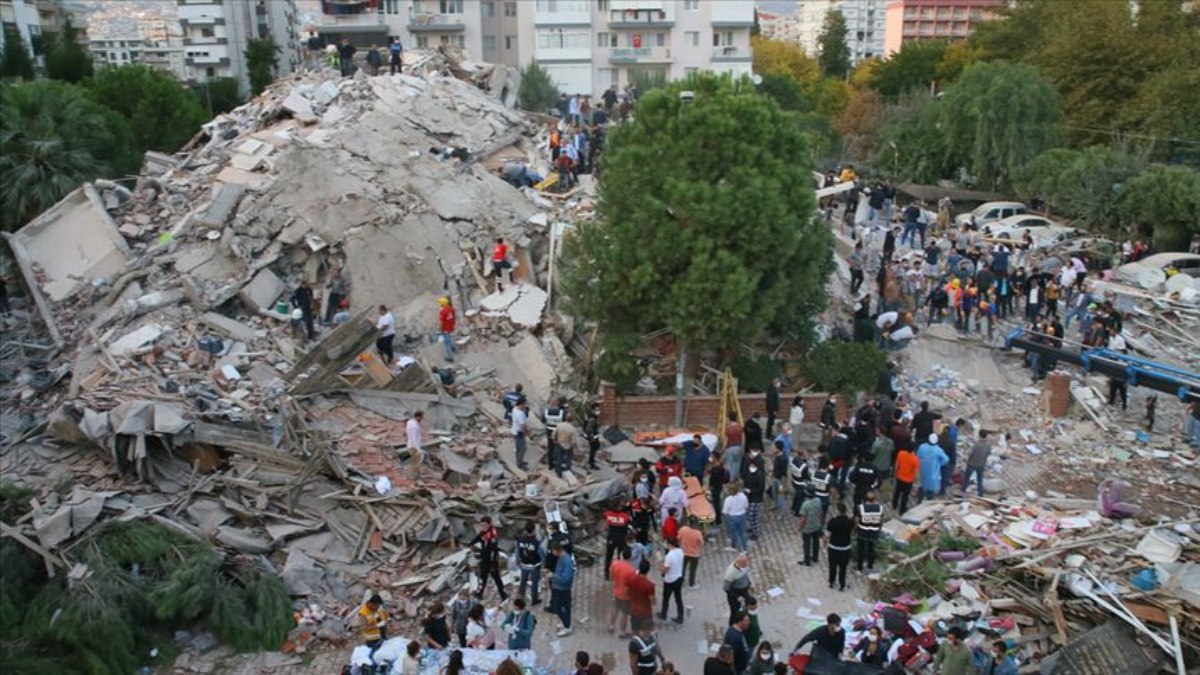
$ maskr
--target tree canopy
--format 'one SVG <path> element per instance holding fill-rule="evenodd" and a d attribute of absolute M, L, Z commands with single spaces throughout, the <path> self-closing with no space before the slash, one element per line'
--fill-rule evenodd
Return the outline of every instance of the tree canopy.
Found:
<path fill-rule="evenodd" d="M 251 91 L 251 95 L 258 95 L 275 80 L 281 48 L 269 37 L 248 40 L 245 52 L 246 64 Z"/>
<path fill-rule="evenodd" d="M 193 93 L 172 76 L 145 65 L 105 67 L 84 84 L 92 100 L 121 114 L 131 123 L 139 148 L 174 153 L 199 131 L 199 126 L 208 120 L 208 116 Z"/>
<path fill-rule="evenodd" d="M 545 113 L 556 105 L 559 98 L 559 91 L 545 68 L 535 62 L 531 62 L 521 71 L 521 80 L 518 91 L 518 102 L 522 109 L 540 113 Z"/>
<path fill-rule="evenodd" d="M 948 46 L 943 41 L 928 40 L 907 43 L 896 53 L 874 66 L 871 75 L 871 85 L 885 97 L 896 97 L 915 89 L 926 90 L 938 79 L 938 66 L 947 52 Z"/>
<path fill-rule="evenodd" d="M 844 17 L 840 11 L 831 11 L 826 15 L 823 28 L 818 38 L 819 64 L 824 75 L 836 78 L 844 78 L 851 70 L 850 50 L 846 37 L 848 28 Z"/>
<path fill-rule="evenodd" d="M 975 64 L 967 68 L 959 79 L 945 91 L 940 118 L 941 130 L 945 133 L 949 155 L 974 177 L 977 184 L 987 188 L 1006 188 L 1020 167 L 1044 151 L 1056 146 L 1062 139 L 1061 128 L 1062 111 L 1059 96 L 1053 85 L 1032 66 L 1007 62 Z"/>
<path fill-rule="evenodd" d="M 12 231 L 55 203 L 83 182 L 103 176 L 118 177 L 137 170 L 141 157 L 135 146 L 129 124 L 116 113 L 87 99 L 79 88 L 52 79 L 0 85 L 0 225 Z"/>
<path fill-rule="evenodd" d="M 1042 153 L 1025 165 L 1017 174 L 1014 187 L 1022 197 L 1041 197 L 1054 212 L 1088 225 L 1108 227 L 1118 223 L 1118 203 L 1124 184 L 1147 167 L 1148 162 L 1144 154 L 1105 146 L 1093 146 L 1080 150 L 1058 148 Z"/>
<path fill-rule="evenodd" d="M 770 98 L 757 94 L 748 81 L 703 74 L 649 93 L 639 101 L 637 119 L 612 131 L 605 153 L 596 220 L 580 222 L 566 240 L 564 283 L 571 304 L 579 315 L 604 327 L 606 350 L 625 349 L 644 332 L 665 328 L 688 348 L 724 347 L 755 339 L 766 329 L 789 335 L 802 335 L 825 300 L 824 282 L 831 267 L 831 236 L 827 227 L 814 219 L 807 137 Z M 685 88 L 695 92 L 692 101 L 681 101 L 678 95 Z M 770 130 L 770 133 L 744 133 L 746 129 Z"/>
<path fill-rule="evenodd" d="M 78 83 L 93 74 L 92 56 L 78 43 L 78 32 L 68 17 L 61 32 L 57 34 L 49 34 L 46 46 L 45 64 L 47 77 L 74 83 Z"/>
<path fill-rule="evenodd" d="M 1188 167 L 1176 166 L 1156 166 L 1129 181 L 1124 187 L 1120 197 L 1119 210 L 1127 224 L 1143 235 L 1152 236 L 1155 249 L 1164 251 L 1186 250 L 1192 237 L 1200 232 L 1200 173 Z"/>
<path fill-rule="evenodd" d="M 5 24 L 3 28 L 5 37 L 3 51 L 0 55 L 0 79 L 15 78 L 30 80 L 34 78 L 34 63 L 26 43 L 18 31 Z"/>

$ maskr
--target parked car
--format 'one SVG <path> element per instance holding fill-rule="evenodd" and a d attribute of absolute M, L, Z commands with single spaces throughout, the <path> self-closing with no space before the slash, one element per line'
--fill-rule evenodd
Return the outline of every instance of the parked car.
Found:
<path fill-rule="evenodd" d="M 1118 268 L 1116 276 L 1118 280 L 1132 282 L 1136 282 L 1143 271 L 1152 269 L 1164 271 L 1172 267 L 1180 273 L 1194 277 L 1200 277 L 1200 254 L 1181 252 L 1155 253 L 1140 260 L 1122 265 Z"/>
<path fill-rule="evenodd" d="M 957 215 L 954 220 L 956 227 L 960 228 L 964 225 L 970 225 L 974 229 L 979 229 L 988 224 L 1010 217 L 1027 213 L 1029 208 L 1024 204 L 1019 202 L 987 202 L 977 207 L 971 212 Z"/>
<path fill-rule="evenodd" d="M 1011 241 L 1013 246 L 1022 239 L 1025 231 L 1029 232 L 1034 242 L 1035 247 L 1040 248 L 1069 240 L 1078 235 L 1078 230 L 1055 222 L 1041 216 L 1025 214 L 1007 217 L 983 227 L 985 235 L 995 239 Z"/>

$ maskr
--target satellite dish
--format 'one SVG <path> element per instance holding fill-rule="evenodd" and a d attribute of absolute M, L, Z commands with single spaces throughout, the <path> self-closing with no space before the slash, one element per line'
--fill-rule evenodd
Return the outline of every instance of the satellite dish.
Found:
<path fill-rule="evenodd" d="M 752 83 L 756 86 L 761 85 L 762 81 L 762 76 L 756 73 L 751 75 L 751 79 Z"/>

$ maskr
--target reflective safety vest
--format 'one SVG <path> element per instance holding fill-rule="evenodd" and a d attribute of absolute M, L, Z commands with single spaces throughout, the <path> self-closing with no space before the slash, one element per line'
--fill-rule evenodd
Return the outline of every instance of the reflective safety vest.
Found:
<path fill-rule="evenodd" d="M 823 470 L 818 470 L 812 475 L 812 480 L 817 497 L 829 498 L 829 486 L 830 472 Z"/>
<path fill-rule="evenodd" d="M 636 644 L 638 653 L 637 658 L 637 665 L 639 672 L 644 670 L 649 671 L 653 671 L 657 669 L 657 654 L 658 648 L 656 638 L 652 635 L 648 640 L 644 640 L 640 635 L 634 635 L 632 644 Z"/>
<path fill-rule="evenodd" d="M 865 503 L 859 505 L 858 509 L 859 523 L 858 527 L 861 530 L 874 533 L 880 531 L 883 518 L 883 506 L 878 503 Z"/>
<path fill-rule="evenodd" d="M 799 487 L 809 480 L 810 476 L 807 462 L 797 457 L 790 463 L 789 468 L 790 479 L 793 486 Z"/>

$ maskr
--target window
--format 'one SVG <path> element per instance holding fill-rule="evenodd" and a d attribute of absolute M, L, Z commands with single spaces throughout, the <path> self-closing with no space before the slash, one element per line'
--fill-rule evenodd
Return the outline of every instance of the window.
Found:
<path fill-rule="evenodd" d="M 515 2 L 504 2 L 504 16 L 509 17 L 513 17 L 517 16 L 517 6 Z"/>
<path fill-rule="evenodd" d="M 699 39 L 700 31 L 686 31 L 684 41 L 685 45 L 698 47 L 700 43 Z"/>
<path fill-rule="evenodd" d="M 540 49 L 572 49 L 589 47 L 589 31 L 585 29 L 543 29 L 536 32 L 536 46 Z"/>
<path fill-rule="evenodd" d="M 416 39 L 417 47 L 423 49 L 427 49 L 429 45 L 428 44 L 428 36 L 417 36 Z"/>
<path fill-rule="evenodd" d="M 536 4 L 535 7 L 537 12 L 542 13 L 554 13 L 558 11 L 556 0 L 536 0 Z"/>
<path fill-rule="evenodd" d="M 463 0 L 439 0 L 439 14 L 463 14 Z"/>
<path fill-rule="evenodd" d="M 732 46 L 733 44 L 733 31 L 727 31 L 721 32 L 719 31 L 714 31 L 713 36 L 713 47 Z"/>
<path fill-rule="evenodd" d="M 597 32 L 597 47 L 602 48 L 608 48 L 615 45 L 615 34 L 606 32 Z"/>
<path fill-rule="evenodd" d="M 606 88 L 611 84 L 617 83 L 617 68 L 599 68 L 599 83 L 601 87 Z"/>
<path fill-rule="evenodd" d="M 486 18 L 490 18 L 495 16 L 495 3 L 490 1 L 486 1 L 482 3 L 482 15 Z"/>
<path fill-rule="evenodd" d="M 497 41 L 495 36 L 490 35 L 486 35 L 482 37 L 482 49 L 486 51 L 492 51 L 496 50 Z"/>
<path fill-rule="evenodd" d="M 400 6 L 401 0 L 384 0 L 380 5 L 380 12 L 386 14 L 400 14 Z"/>
<path fill-rule="evenodd" d="M 666 47 L 666 34 L 661 32 L 655 34 L 655 46 L 660 47 Z"/>
<path fill-rule="evenodd" d="M 440 39 L 441 45 L 453 45 L 461 48 L 465 48 L 465 37 L 462 35 L 441 35 Z"/>
<path fill-rule="evenodd" d="M 213 28 L 209 27 L 205 27 L 201 29 L 201 37 L 207 37 L 209 38 L 214 37 L 215 33 Z"/>
<path fill-rule="evenodd" d="M 513 35 L 506 35 L 505 38 L 505 50 L 510 50 L 510 51 L 514 49 L 517 41 L 517 37 Z"/>
<path fill-rule="evenodd" d="M 609 0 L 597 0 L 597 7 L 600 12 L 604 13 L 609 11 Z"/>
<path fill-rule="evenodd" d="M 699 9 L 699 0 L 684 0 L 684 9 L 688 11 L 694 11 Z"/>
<path fill-rule="evenodd" d="M 206 71 L 206 77 L 210 78 L 215 77 L 215 68 L 211 67 L 207 67 L 205 73 Z"/>

